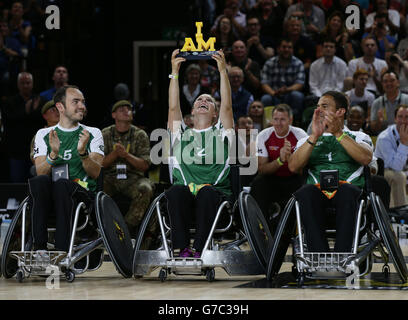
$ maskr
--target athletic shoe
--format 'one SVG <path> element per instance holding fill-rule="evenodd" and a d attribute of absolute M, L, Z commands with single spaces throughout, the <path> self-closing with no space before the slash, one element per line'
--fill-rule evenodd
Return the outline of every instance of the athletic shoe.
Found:
<path fill-rule="evenodd" d="M 181 251 L 179 256 L 185 258 L 191 257 L 193 254 L 191 249 L 187 247 Z"/>

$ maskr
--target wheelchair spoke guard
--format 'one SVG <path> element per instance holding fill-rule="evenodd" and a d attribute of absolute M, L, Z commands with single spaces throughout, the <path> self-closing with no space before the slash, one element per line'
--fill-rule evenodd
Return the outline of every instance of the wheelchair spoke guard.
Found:
<path fill-rule="evenodd" d="M 263 215 L 263 214 L 254 198 L 249 194 L 245 192 L 241 192 L 239 196 L 239 209 L 243 226 L 250 245 L 263 269 L 266 271 L 266 269 L 268 258 L 273 242 L 272 236 L 269 229 L 267 222 Z"/>
<path fill-rule="evenodd" d="M 21 245 L 22 237 L 21 230 L 22 214 L 24 206 L 27 206 L 26 226 L 25 243 L 25 250 L 31 250 L 30 232 L 31 228 L 30 223 L 30 201 L 27 196 L 21 203 L 15 214 L 11 222 L 5 237 L 1 254 L 1 271 L 5 278 L 10 278 L 14 276 L 17 272 L 18 268 L 18 264 L 17 259 L 10 256 L 10 251 L 21 251 Z"/>
<path fill-rule="evenodd" d="M 381 236 L 394 264 L 396 270 L 400 277 L 403 282 L 407 282 L 408 274 L 407 266 L 406 266 L 403 254 L 399 245 L 398 240 L 392 228 L 388 214 L 380 198 L 375 195 L 374 193 L 370 193 L 370 200 L 372 204 L 374 216 L 377 222 Z"/>
<path fill-rule="evenodd" d="M 96 197 L 96 215 L 98 226 L 104 242 L 105 247 L 109 253 L 110 256 L 117 269 L 123 276 L 127 278 L 132 276 L 132 256 L 133 250 L 130 233 L 123 217 L 119 209 L 113 199 L 104 193 L 103 192 L 99 192 Z"/>

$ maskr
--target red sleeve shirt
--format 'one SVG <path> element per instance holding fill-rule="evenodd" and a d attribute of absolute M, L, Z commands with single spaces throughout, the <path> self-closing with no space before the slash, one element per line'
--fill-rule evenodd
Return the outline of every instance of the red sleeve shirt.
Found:
<path fill-rule="evenodd" d="M 285 138 L 291 143 L 291 152 L 293 153 L 298 141 L 302 138 L 307 136 L 306 132 L 302 129 L 297 127 L 289 126 L 289 130 L 287 134 L 281 137 L 277 135 L 273 127 L 266 128 L 259 133 L 257 140 L 257 156 L 262 157 L 267 157 L 270 162 L 274 161 L 276 159 L 280 156 L 280 149 L 283 147 Z M 294 174 L 288 169 L 287 161 L 274 173 L 277 176 L 290 176 Z"/>

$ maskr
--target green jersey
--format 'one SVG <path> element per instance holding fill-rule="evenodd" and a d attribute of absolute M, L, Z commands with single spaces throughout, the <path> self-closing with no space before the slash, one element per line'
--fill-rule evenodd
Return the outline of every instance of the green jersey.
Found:
<path fill-rule="evenodd" d="M 187 128 L 183 122 L 180 131 L 176 133 L 172 133 L 173 149 L 173 155 L 171 158 L 170 166 L 173 170 L 172 174 L 173 178 L 173 183 L 188 186 L 192 183 L 196 185 L 210 184 L 220 191 L 227 195 L 232 194 L 229 177 L 230 170 L 229 165 L 229 144 L 228 135 L 231 131 L 223 129 L 219 121 L 217 124 L 206 129 L 200 130 Z"/>
<path fill-rule="evenodd" d="M 58 123 L 56 126 L 40 129 L 35 136 L 34 149 L 34 159 L 39 156 L 46 156 L 52 151 L 49 142 L 49 134 L 52 129 L 56 130 L 60 143 L 60 147 L 58 157 L 55 162 L 55 166 L 68 163 L 70 180 L 76 181 L 89 190 L 96 191 L 96 180 L 89 177 L 84 169 L 82 165 L 82 161 L 79 156 L 77 149 L 79 138 L 79 134 L 85 129 L 91 134 L 86 148 L 89 153 L 95 152 L 104 155 L 104 143 L 101 131 L 97 128 L 89 127 L 79 123 L 77 127 L 71 129 L 61 128 Z"/>
<path fill-rule="evenodd" d="M 339 170 L 339 181 L 346 181 L 361 188 L 364 186 L 364 178 L 363 171 L 364 167 L 353 159 L 346 151 L 341 144 L 337 141 L 336 137 L 329 133 L 324 133 L 317 141 L 308 162 L 308 171 L 307 184 L 315 184 L 320 183 L 320 170 Z M 371 138 L 365 133 L 358 131 L 351 131 L 344 127 L 344 132 L 358 143 L 365 145 L 372 150 L 373 148 Z M 308 136 L 298 141 L 296 149 L 300 147 L 308 138 Z"/>

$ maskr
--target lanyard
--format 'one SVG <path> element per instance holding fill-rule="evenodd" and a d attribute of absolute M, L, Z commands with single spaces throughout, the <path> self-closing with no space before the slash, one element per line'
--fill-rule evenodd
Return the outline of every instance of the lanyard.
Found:
<path fill-rule="evenodd" d="M 384 99 L 385 95 L 385 93 L 382 97 L 382 101 L 384 116 L 384 120 L 388 120 L 387 117 L 386 111 L 385 98 Z M 398 106 L 401 102 L 401 97 L 402 95 L 400 91 L 399 95 L 398 100 L 396 105 Z"/>
<path fill-rule="evenodd" d="M 393 128 L 392 131 L 392 132 L 396 140 L 397 148 L 399 145 L 399 139 L 398 139 L 396 134 Z"/>

